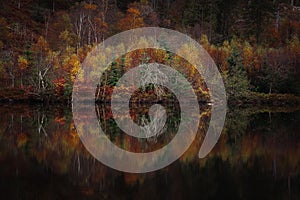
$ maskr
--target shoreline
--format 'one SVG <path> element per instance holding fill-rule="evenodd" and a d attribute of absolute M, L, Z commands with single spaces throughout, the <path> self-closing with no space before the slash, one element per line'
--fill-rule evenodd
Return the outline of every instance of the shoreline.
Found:
<path fill-rule="evenodd" d="M 251 92 L 249 95 L 235 99 L 228 99 L 227 103 L 228 107 L 234 107 L 265 106 L 263 107 L 272 106 L 287 107 L 299 105 L 300 107 L 300 97 L 293 94 L 270 94 Z M 0 89 L 0 103 L 13 103 L 36 104 L 68 104 L 66 105 L 72 104 L 71 97 L 60 96 L 49 93 L 40 94 L 28 92 L 28 91 L 18 88 L 6 88 L 4 89 Z M 142 101 L 132 101 L 132 103 L 142 103 L 146 104 L 153 103 L 160 103 L 164 102 L 169 103 L 167 102 L 174 103 L 174 100 L 167 101 L 163 100 L 144 100 Z M 95 101 L 95 103 L 100 104 L 106 104 L 111 102 L 108 99 L 103 101 Z M 202 100 L 197 101 L 201 104 L 210 104 L 210 102 Z"/>

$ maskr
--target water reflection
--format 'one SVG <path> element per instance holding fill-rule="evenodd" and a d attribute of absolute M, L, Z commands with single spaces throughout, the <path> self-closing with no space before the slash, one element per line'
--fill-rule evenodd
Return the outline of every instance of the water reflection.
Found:
<path fill-rule="evenodd" d="M 159 149 L 166 145 L 173 139 L 177 132 L 178 127 L 180 123 L 180 109 L 177 101 L 174 105 L 172 104 L 163 103 L 162 106 L 166 109 L 167 121 L 162 123 L 163 127 L 161 131 L 157 134 L 151 137 L 147 138 L 137 138 L 129 135 L 125 133 L 120 129 L 114 120 L 114 117 L 117 117 L 122 122 L 126 116 L 113 116 L 111 106 L 103 104 L 96 105 L 96 111 L 102 130 L 105 130 L 105 133 L 114 143 L 116 145 L 124 150 L 138 153 L 143 152 L 151 152 Z M 130 104 L 130 116 L 133 121 L 140 126 L 145 127 L 142 125 L 147 124 L 151 121 L 148 114 L 149 113 L 149 109 L 152 104 Z M 130 126 L 130 124 L 125 124 L 124 122 L 124 126 Z M 127 127 L 128 130 L 132 127 Z"/>
<path fill-rule="evenodd" d="M 284 109 L 273 112 L 268 111 L 273 110 L 251 109 L 232 110 L 227 114 L 226 125 L 219 141 L 211 153 L 205 159 L 198 159 L 198 154 L 210 117 L 209 108 L 203 107 L 201 111 L 201 124 L 197 138 L 186 153 L 177 161 L 168 167 L 156 172 L 144 174 L 136 174 L 122 173 L 111 169 L 96 161 L 84 148 L 76 132 L 72 118 L 71 109 L 64 106 L 1 105 L 0 136 L 0 186 L 1 190 L 0 199 L 54 199 L 69 198 L 80 199 L 84 198 L 97 199 L 211 199 L 215 198 L 246 199 L 299 199 L 300 171 L 300 112 Z M 178 112 L 169 110 L 167 136 L 160 135 L 154 140 L 134 141 L 132 137 L 120 134 L 112 119 L 109 106 L 99 105 L 97 109 L 101 126 L 105 128 L 108 137 L 121 147 L 136 150 L 146 149 L 150 151 L 168 143 L 172 138 L 178 122 Z M 139 109 L 132 113 L 140 116 Z M 140 118 L 136 117 L 138 124 Z M 146 109 L 142 107 L 141 112 Z"/>

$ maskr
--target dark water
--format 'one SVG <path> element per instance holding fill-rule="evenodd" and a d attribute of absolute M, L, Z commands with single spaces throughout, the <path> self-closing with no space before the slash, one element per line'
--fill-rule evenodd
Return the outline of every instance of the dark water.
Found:
<path fill-rule="evenodd" d="M 73 123 L 71 109 L 64 106 L 1 105 L 0 132 L 0 199 L 300 199 L 300 112 L 292 109 L 273 109 L 258 108 L 231 110 L 227 115 L 226 124 L 220 139 L 210 154 L 202 160 L 197 157 L 210 117 L 210 109 L 204 106 L 201 110 L 201 122 L 196 139 L 186 153 L 178 160 L 169 166 L 156 172 L 141 174 L 122 173 L 105 166 L 93 158 L 80 141 Z M 166 133 L 150 141 L 136 141 L 123 134 L 117 127 L 112 118 L 109 106 L 99 105 L 96 109 L 101 127 L 106 130 L 107 136 L 118 145 L 129 150 L 138 150 L 145 149 L 149 151 L 160 148 L 173 138 L 177 126 L 180 121 L 178 112 L 169 108 Z M 134 109 L 131 117 L 138 123 L 148 106 Z"/>

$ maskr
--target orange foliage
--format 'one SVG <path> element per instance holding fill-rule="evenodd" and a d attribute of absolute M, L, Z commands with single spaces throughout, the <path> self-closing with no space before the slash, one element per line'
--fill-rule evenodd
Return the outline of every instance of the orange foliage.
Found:
<path fill-rule="evenodd" d="M 18 135 L 17 140 L 17 146 L 20 147 L 24 146 L 27 142 L 28 138 L 26 134 L 24 133 L 22 133 Z"/>
<path fill-rule="evenodd" d="M 55 122 L 61 125 L 64 125 L 66 121 L 65 118 L 66 117 L 58 116 L 54 119 Z"/>
<path fill-rule="evenodd" d="M 138 174 L 133 174 L 125 173 L 124 176 L 124 178 L 126 185 L 130 185 L 132 186 L 136 184 L 137 184 L 137 182 L 141 183 L 144 182 L 144 177 Z"/>
<path fill-rule="evenodd" d="M 84 4 L 84 8 L 88 10 L 96 10 L 97 9 L 97 5 L 90 3 L 91 4 L 85 3 Z"/>
<path fill-rule="evenodd" d="M 28 64 L 29 64 L 28 60 L 24 57 L 23 56 L 19 56 L 18 59 L 18 63 L 19 69 L 23 71 L 24 70 L 28 68 Z"/>
<path fill-rule="evenodd" d="M 66 82 L 65 78 L 63 77 L 56 79 L 53 81 L 53 83 L 55 87 L 55 93 L 58 95 L 63 95 L 64 93 L 64 86 Z"/>
<path fill-rule="evenodd" d="M 122 30 L 127 30 L 142 27 L 144 26 L 144 21 L 139 10 L 136 8 L 128 8 L 125 18 L 121 19 L 118 25 L 119 29 Z"/>
<path fill-rule="evenodd" d="M 32 50 L 37 53 L 45 53 L 49 50 L 49 46 L 47 41 L 46 40 L 43 36 L 40 36 L 38 39 L 37 43 L 32 46 Z"/>

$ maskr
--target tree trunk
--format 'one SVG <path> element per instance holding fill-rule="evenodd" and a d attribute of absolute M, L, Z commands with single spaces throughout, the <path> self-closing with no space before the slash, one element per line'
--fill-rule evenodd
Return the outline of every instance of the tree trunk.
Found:
<path fill-rule="evenodd" d="M 41 71 L 39 71 L 38 78 L 38 89 L 40 93 L 41 87 Z"/>
<path fill-rule="evenodd" d="M 103 91 L 103 95 L 102 96 L 104 97 L 102 97 L 105 102 L 106 98 L 105 99 L 106 96 L 105 95 L 107 83 L 108 76 L 106 71 L 105 73 L 105 77 Z"/>
<path fill-rule="evenodd" d="M 280 17 L 279 12 L 279 8 L 277 8 L 276 16 L 275 27 L 278 32 L 279 29 L 279 21 Z"/>
<path fill-rule="evenodd" d="M 48 35 L 49 25 L 50 17 L 50 13 L 48 13 L 45 17 L 45 39 L 47 39 Z"/>
<path fill-rule="evenodd" d="M 9 74 L 11 78 L 11 87 L 14 88 L 15 86 L 15 76 L 10 72 Z"/>
<path fill-rule="evenodd" d="M 23 87 L 23 72 L 21 72 L 21 80 L 20 78 L 21 84 L 20 82 L 22 89 Z"/>

